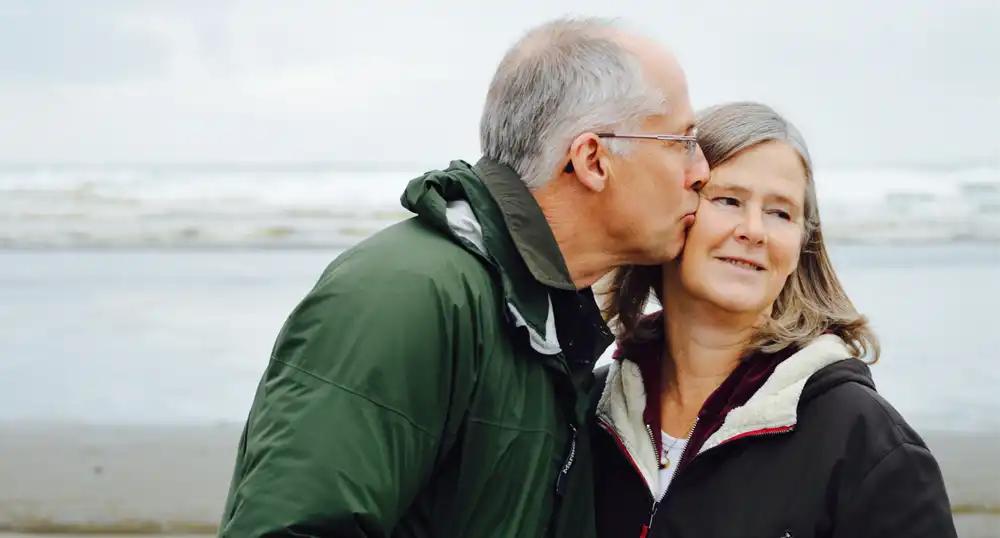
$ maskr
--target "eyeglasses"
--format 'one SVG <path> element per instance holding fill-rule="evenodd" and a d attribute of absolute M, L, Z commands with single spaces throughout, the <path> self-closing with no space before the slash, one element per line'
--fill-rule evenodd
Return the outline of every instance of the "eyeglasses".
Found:
<path fill-rule="evenodd" d="M 653 140 L 679 142 L 684 142 L 686 154 L 689 163 L 693 161 L 697 152 L 698 143 L 697 136 L 697 128 L 695 127 L 690 135 L 656 134 L 629 134 L 607 133 L 595 133 L 599 138 L 613 138 L 632 139 Z"/>

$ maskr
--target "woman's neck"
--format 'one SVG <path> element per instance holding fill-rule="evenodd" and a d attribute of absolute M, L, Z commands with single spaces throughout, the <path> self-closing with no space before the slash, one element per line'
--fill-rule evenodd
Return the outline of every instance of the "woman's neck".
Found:
<path fill-rule="evenodd" d="M 687 436 L 696 417 L 708 397 L 719 387 L 738 365 L 753 334 L 757 317 L 723 312 L 709 304 L 693 300 L 685 300 L 676 294 L 668 295 L 664 305 L 664 316 L 666 343 L 664 350 L 661 398 L 661 426 L 670 435 Z"/>

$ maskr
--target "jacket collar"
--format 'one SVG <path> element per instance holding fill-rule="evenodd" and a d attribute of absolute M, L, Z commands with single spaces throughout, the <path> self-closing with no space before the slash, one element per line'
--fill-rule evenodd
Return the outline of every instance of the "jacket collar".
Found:
<path fill-rule="evenodd" d="M 792 431 L 797 423 L 797 410 L 805 385 L 812 375 L 829 365 L 852 357 L 848 347 L 839 337 L 826 333 L 801 349 L 790 348 L 775 354 L 756 354 L 746 359 L 708 399 L 703 407 L 683 460 L 678 464 L 683 466 L 696 456 L 719 445 L 745 437 Z M 623 342 L 615 354 L 596 412 L 598 423 L 613 437 L 654 495 L 659 493 L 658 455 L 660 435 L 651 436 L 649 432 L 659 430 L 658 396 L 651 392 L 658 389 L 659 356 L 664 341 L 651 324 L 657 322 L 662 326 L 662 313 L 642 319 L 648 330 L 641 341 Z M 648 379 L 656 375 L 656 381 Z"/>
<path fill-rule="evenodd" d="M 489 159 L 482 158 L 473 168 L 485 185 L 500 208 L 508 231 L 525 264 L 536 280 L 548 286 L 565 290 L 576 290 L 561 251 L 543 214 L 534 197 L 519 176 L 512 168 Z"/>
<path fill-rule="evenodd" d="M 402 205 L 417 214 L 419 218 L 452 237 L 462 246 L 485 261 L 499 276 L 507 308 L 507 318 L 514 326 L 526 328 L 531 348 L 544 355 L 556 355 L 562 351 L 556 332 L 555 317 L 549 288 L 574 289 L 561 254 L 544 217 L 530 193 L 512 169 L 484 158 L 475 168 L 462 161 L 453 161 L 447 169 L 428 172 L 409 183 L 401 198 Z"/>

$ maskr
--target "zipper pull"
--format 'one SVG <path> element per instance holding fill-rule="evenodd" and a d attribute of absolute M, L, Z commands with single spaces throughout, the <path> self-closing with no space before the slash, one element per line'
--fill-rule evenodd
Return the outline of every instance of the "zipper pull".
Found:
<path fill-rule="evenodd" d="M 659 501 L 654 501 L 652 507 L 648 523 L 643 525 L 640 533 L 639 538 L 646 538 L 651 527 L 656 513 L 658 509 Z"/>
<path fill-rule="evenodd" d="M 570 424 L 571 436 L 568 452 L 564 463 L 557 477 L 555 488 L 557 495 L 562 496 L 565 494 L 567 478 L 575 459 L 575 455 L 577 438 L 577 429 L 575 425 Z"/>

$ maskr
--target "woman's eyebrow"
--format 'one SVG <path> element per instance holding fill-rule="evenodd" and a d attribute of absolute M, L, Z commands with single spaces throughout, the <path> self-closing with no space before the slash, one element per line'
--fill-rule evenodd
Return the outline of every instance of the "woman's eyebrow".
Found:
<path fill-rule="evenodd" d="M 718 183 L 711 181 L 706 186 L 704 190 L 721 191 L 734 193 L 748 198 L 752 193 L 750 189 L 737 185 L 725 183 Z"/>
<path fill-rule="evenodd" d="M 724 192 L 733 193 L 745 198 L 750 198 L 753 194 L 752 190 L 743 186 L 727 183 L 717 183 L 713 181 L 708 183 L 702 192 Z M 780 203 L 797 209 L 801 209 L 801 204 L 785 194 L 777 193 L 765 193 L 765 199 L 777 200 Z"/>
<path fill-rule="evenodd" d="M 790 197 L 783 194 L 775 193 L 771 193 L 767 197 L 778 201 L 778 202 L 796 209 L 801 209 L 801 204 Z"/>

